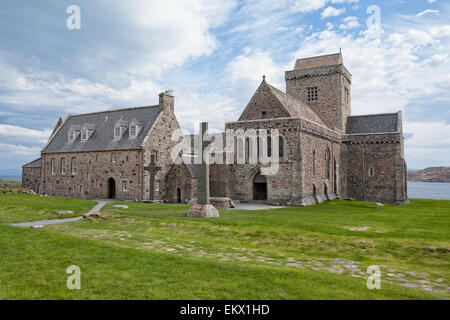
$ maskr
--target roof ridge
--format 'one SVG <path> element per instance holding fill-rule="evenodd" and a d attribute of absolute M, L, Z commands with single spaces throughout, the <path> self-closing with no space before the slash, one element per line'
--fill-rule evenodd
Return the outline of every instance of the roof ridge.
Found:
<path fill-rule="evenodd" d="M 159 107 L 159 105 L 148 105 L 150 106 L 145 106 L 126 108 L 116 109 L 110 110 L 100 111 L 88 113 L 73 114 L 69 114 L 69 117 L 74 117 L 87 115 L 104 114 L 102 113 L 118 112 L 132 110 L 140 109 L 151 108 Z"/>
<path fill-rule="evenodd" d="M 318 58 L 332 56 L 340 55 L 343 53 L 339 52 L 338 53 L 328 54 L 320 55 L 309 57 L 296 59 L 296 61 L 300 60 L 304 60 Z"/>
<path fill-rule="evenodd" d="M 270 87 L 278 91 L 287 97 L 292 99 L 296 102 L 300 104 L 301 104 L 302 107 L 306 107 L 319 117 L 323 122 L 325 125 L 325 122 L 321 116 L 321 115 L 317 113 L 314 109 L 310 107 L 305 103 L 296 97 L 285 92 L 267 83 L 269 86 Z M 285 106 L 284 106 L 293 117 L 294 117 L 289 109 Z M 283 103 L 282 101 L 279 102 Z"/>
<path fill-rule="evenodd" d="M 348 116 L 348 118 L 357 117 L 368 117 L 372 116 L 389 115 L 396 115 L 400 112 L 391 112 L 389 113 L 384 113 L 372 114 L 356 115 L 352 115 Z"/>

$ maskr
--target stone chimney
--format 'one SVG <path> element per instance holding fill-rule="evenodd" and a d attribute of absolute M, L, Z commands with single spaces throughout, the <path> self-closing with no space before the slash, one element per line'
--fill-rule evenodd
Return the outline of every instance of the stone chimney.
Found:
<path fill-rule="evenodd" d="M 167 91 L 159 94 L 159 112 L 174 113 L 174 96 L 169 92 L 171 91 Z"/>

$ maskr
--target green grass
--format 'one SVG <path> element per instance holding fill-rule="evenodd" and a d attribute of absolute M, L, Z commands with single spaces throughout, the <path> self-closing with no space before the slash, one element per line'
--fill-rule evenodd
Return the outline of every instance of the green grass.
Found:
<path fill-rule="evenodd" d="M 105 207 L 102 214 L 107 218 L 49 226 L 39 231 L 0 225 L 0 251 L 2 255 L 0 262 L 0 299 L 262 299 L 449 299 L 449 223 L 450 201 L 414 200 L 410 206 L 391 206 L 377 207 L 372 203 L 335 201 L 308 208 L 292 207 L 267 211 L 220 210 L 221 218 L 202 220 L 183 217 L 189 206 L 149 204 L 122 202 L 130 207 L 124 210 L 112 209 L 112 203 Z M 71 291 L 66 288 L 66 267 L 77 264 L 82 269 L 82 291 Z M 366 286 L 366 268 L 371 265 L 380 265 L 382 272 L 382 290 L 368 290 Z M 411 288 L 401 286 L 402 281 L 432 287 L 434 292 L 425 291 L 423 287 Z M 60 199 L 25 196 L 51 203 Z M 0 199 L 0 213 L 11 199 L 3 200 L 4 194 Z M 349 231 L 354 227 L 369 227 L 367 232 Z M 348 267 L 351 261 L 356 268 Z M 10 218 L 16 214 L 10 211 Z"/>
<path fill-rule="evenodd" d="M 74 215 L 65 215 L 64 218 L 78 216 L 87 212 L 95 205 L 95 202 L 87 200 L 83 200 L 68 198 L 47 197 L 33 196 L 22 194 L 0 194 L 0 223 L 5 223 L 22 222 L 49 219 L 59 219 L 62 217 L 57 214 L 60 211 L 73 211 Z"/>

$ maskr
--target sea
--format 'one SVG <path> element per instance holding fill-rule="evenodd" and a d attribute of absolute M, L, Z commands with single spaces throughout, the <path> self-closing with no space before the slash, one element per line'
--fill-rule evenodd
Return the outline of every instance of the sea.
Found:
<path fill-rule="evenodd" d="M 446 200 L 450 200 L 450 183 L 414 182 L 408 182 L 408 197 L 411 199 L 425 199 Z M 0 179 L 6 181 L 21 181 L 21 177 L 13 176 L 0 176 Z"/>

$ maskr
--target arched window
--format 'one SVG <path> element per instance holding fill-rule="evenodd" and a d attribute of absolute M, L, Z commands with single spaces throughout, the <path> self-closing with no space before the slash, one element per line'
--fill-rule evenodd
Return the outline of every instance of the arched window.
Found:
<path fill-rule="evenodd" d="M 245 161 L 245 149 L 244 142 L 242 138 L 237 138 L 237 142 L 236 146 L 237 150 L 237 163 L 241 163 L 241 162 Z"/>
<path fill-rule="evenodd" d="M 330 162 L 331 158 L 330 154 L 330 150 L 328 147 L 325 154 L 325 177 L 328 181 L 330 178 Z"/>
<path fill-rule="evenodd" d="M 317 151 L 313 150 L 313 154 L 312 165 L 313 176 L 317 175 L 316 174 L 316 152 Z"/>
<path fill-rule="evenodd" d="M 250 139 L 248 138 L 247 137 L 245 141 L 246 147 L 246 162 L 248 163 L 251 156 L 251 152 Z"/>
<path fill-rule="evenodd" d="M 283 158 L 284 156 L 284 141 L 283 137 L 280 136 L 279 139 L 279 158 Z"/>

